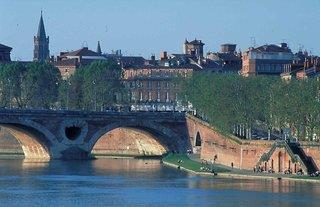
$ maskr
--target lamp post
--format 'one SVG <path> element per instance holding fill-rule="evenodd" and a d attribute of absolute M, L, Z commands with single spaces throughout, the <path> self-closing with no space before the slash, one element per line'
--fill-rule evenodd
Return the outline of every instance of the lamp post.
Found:
<path fill-rule="evenodd" d="M 68 111 L 69 109 L 69 91 L 71 84 L 71 82 L 69 81 L 67 81 L 67 106 L 66 107 Z"/>
<path fill-rule="evenodd" d="M 94 79 L 92 82 L 93 86 L 94 98 L 94 111 L 96 111 L 97 104 L 96 95 L 96 87 L 95 89 L 96 82 Z"/>
<path fill-rule="evenodd" d="M 9 106 L 10 110 L 12 106 L 11 103 L 11 98 L 12 100 L 11 95 L 11 81 L 8 77 L 9 89 Z"/>

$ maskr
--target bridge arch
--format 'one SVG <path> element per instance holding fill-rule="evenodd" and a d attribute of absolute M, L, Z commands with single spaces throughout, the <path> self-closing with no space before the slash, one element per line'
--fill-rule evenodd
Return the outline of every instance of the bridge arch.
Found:
<path fill-rule="evenodd" d="M 138 123 L 138 124 L 134 122 L 114 122 L 116 123 L 111 123 L 101 128 L 96 132 L 93 135 L 88 141 L 88 143 L 90 151 L 92 150 L 94 146 L 101 137 L 109 132 L 118 128 L 127 128 L 140 130 L 151 134 L 153 138 L 163 146 L 166 150 L 166 151 L 185 152 L 189 147 L 188 139 L 185 140 L 169 128 L 153 122 L 146 122 Z"/>
<path fill-rule="evenodd" d="M 40 124 L 30 120 L 21 120 L 17 121 L 4 120 L 0 120 L 0 127 L 4 129 L 16 139 L 19 143 L 26 159 L 46 159 L 46 160 L 50 159 L 50 149 L 53 144 L 51 140 L 54 140 L 54 135 L 50 132 L 44 127 Z"/>
<path fill-rule="evenodd" d="M 161 139 L 153 134 L 147 131 L 136 128 L 126 127 L 117 128 L 112 130 L 100 137 L 94 146 L 91 154 L 96 156 L 115 155 L 132 156 L 136 157 L 145 156 L 160 156 L 168 152 L 169 150 L 165 144 L 161 142 Z"/>

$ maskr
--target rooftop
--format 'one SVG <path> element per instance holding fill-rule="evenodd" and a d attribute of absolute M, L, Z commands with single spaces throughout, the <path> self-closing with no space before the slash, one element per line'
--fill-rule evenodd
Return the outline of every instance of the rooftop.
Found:
<path fill-rule="evenodd" d="M 0 49 L 9 50 L 11 51 L 13 49 L 11 47 L 1 44 L 0 45 Z"/>
<path fill-rule="evenodd" d="M 101 56 L 101 55 L 93 51 L 88 49 L 88 47 L 84 47 L 80 49 L 75 51 L 68 52 L 62 55 L 61 56 L 61 57 L 74 56 Z"/>
<path fill-rule="evenodd" d="M 250 51 L 265 52 L 291 52 L 291 51 L 284 42 L 282 46 L 281 46 L 273 44 L 268 44 L 255 48 L 254 48 Z"/>

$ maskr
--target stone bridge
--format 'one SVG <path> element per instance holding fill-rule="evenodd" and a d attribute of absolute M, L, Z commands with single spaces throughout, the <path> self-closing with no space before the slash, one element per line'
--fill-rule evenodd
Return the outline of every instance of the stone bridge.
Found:
<path fill-rule="evenodd" d="M 2 109 L 0 112 L 0 127 L 5 129 L 17 139 L 21 146 L 26 158 L 71 159 L 84 159 L 88 157 L 94 145 L 103 135 L 116 128 L 125 127 L 142 130 L 152 134 L 163 147 L 168 151 L 185 152 L 192 147 L 192 138 L 189 134 L 185 113 L 175 112 L 94 112 L 72 111 L 36 110 L 16 110 Z"/>

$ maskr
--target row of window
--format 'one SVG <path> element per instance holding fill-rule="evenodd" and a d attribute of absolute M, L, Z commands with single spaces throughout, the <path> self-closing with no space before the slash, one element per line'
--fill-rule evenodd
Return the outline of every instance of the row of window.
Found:
<path fill-rule="evenodd" d="M 163 87 L 163 88 L 168 89 L 174 87 L 176 87 L 176 85 L 175 83 L 160 81 L 132 81 L 127 84 L 129 88 L 133 89 L 136 88 L 143 88 L 145 83 L 148 89 L 157 88 L 159 89 Z"/>
<path fill-rule="evenodd" d="M 144 94 L 142 91 L 141 91 L 136 94 L 133 90 L 131 93 L 131 98 L 134 102 L 135 100 L 142 101 L 156 101 L 158 102 L 163 101 L 168 102 L 172 101 L 176 101 L 178 97 L 178 95 L 176 92 L 175 95 L 174 100 L 170 98 L 170 92 L 164 92 L 165 96 L 165 97 L 163 97 L 161 96 L 163 92 L 158 91 L 156 94 L 156 97 L 154 97 L 152 96 L 152 92 L 150 91 Z M 138 97 L 135 96 L 138 95 Z M 164 100 L 162 99 L 164 98 Z"/>
<path fill-rule="evenodd" d="M 256 71 L 259 72 L 283 72 L 285 67 L 285 65 L 281 64 L 258 64 L 256 67 Z"/>

